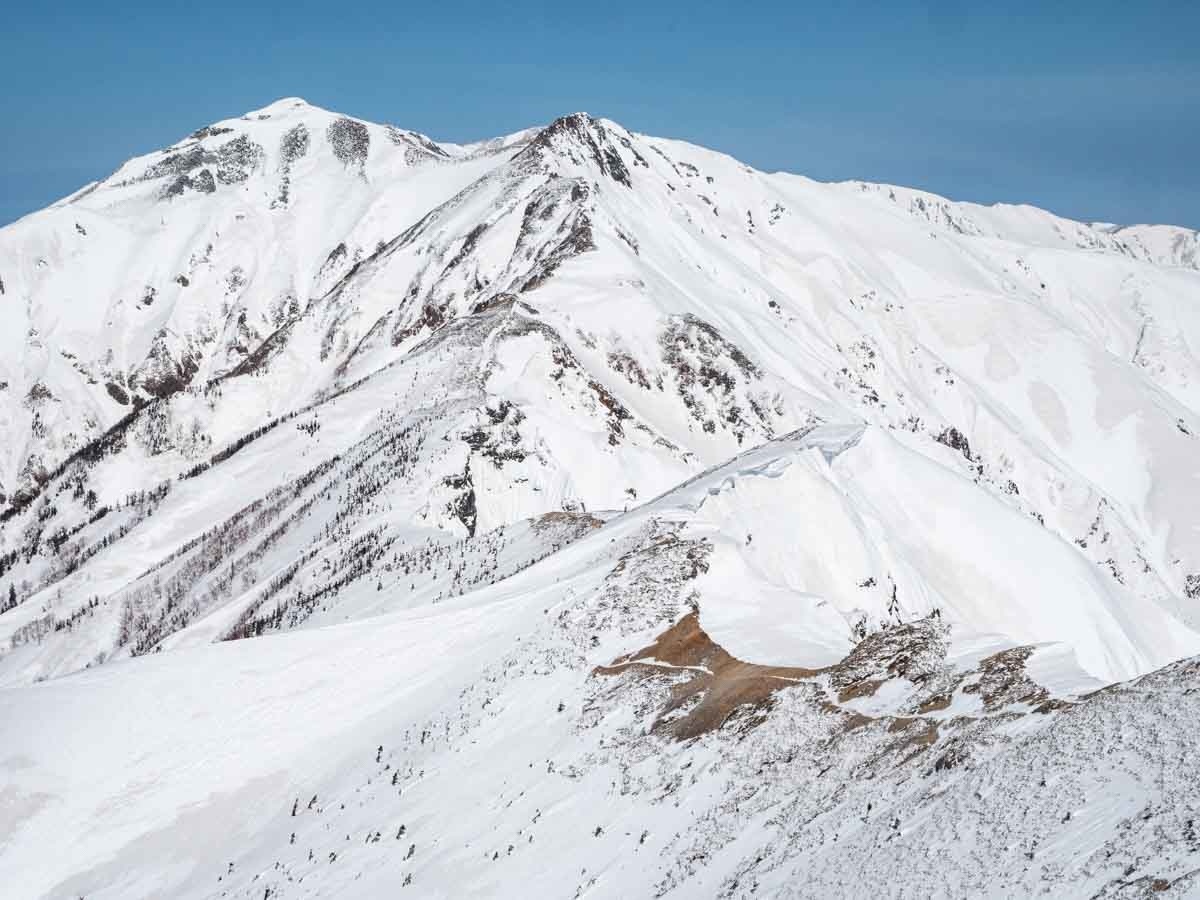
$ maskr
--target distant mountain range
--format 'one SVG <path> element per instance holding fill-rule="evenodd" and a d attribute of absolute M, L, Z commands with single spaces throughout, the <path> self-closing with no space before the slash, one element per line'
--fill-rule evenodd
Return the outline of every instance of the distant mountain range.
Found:
<path fill-rule="evenodd" d="M 1200 718 L 1200 234 L 1174 226 L 1082 224 L 1027 206 L 976 206 L 905 188 L 759 172 L 727 156 L 579 113 L 496 140 L 462 146 L 324 111 L 293 98 L 205 128 L 0 231 L 0 879 L 7 897 L 739 897 L 1190 896 L 1200 892 L 1200 767 L 1193 749 Z"/>

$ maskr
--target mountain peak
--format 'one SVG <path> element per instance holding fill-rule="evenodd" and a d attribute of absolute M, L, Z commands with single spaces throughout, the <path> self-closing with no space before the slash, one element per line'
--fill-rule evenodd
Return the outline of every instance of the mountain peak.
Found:
<path fill-rule="evenodd" d="M 578 165 L 594 165 L 603 174 L 628 187 L 632 186 L 629 168 L 617 145 L 619 144 L 632 151 L 634 160 L 639 159 L 625 130 L 618 125 L 595 118 L 585 112 L 575 112 L 555 119 L 534 137 L 526 151 L 544 160 L 548 155 Z"/>
<path fill-rule="evenodd" d="M 572 137 L 576 139 L 586 139 L 590 136 L 595 137 L 604 137 L 613 129 L 625 132 L 617 123 L 593 116 L 585 111 L 577 111 L 560 116 L 541 129 L 539 136 L 547 140 L 562 136 Z"/>
<path fill-rule="evenodd" d="M 590 114 L 585 111 L 577 111 L 557 117 L 546 128 L 546 130 L 554 130 L 575 129 L 583 127 L 587 127 L 597 122 Z"/>
<path fill-rule="evenodd" d="M 259 109 L 249 111 L 244 114 L 246 118 L 268 115 L 275 115 L 300 109 L 314 109 L 313 105 L 304 99 L 296 96 L 291 96 L 278 99 Z"/>
<path fill-rule="evenodd" d="M 444 144 L 285 98 L 130 160 L 106 182 L 0 232 L 0 711 L 5 823 L 0 875 L 8 896 L 298 897 L 434 896 L 587 893 L 592 897 L 844 895 L 848 869 L 861 893 L 1098 896 L 1186 895 L 1197 886 L 1191 756 L 1200 704 L 1200 650 L 1200 509 L 1192 485 L 1200 431 L 1200 272 L 1179 270 L 1197 245 L 1169 228 L 1103 231 L 1029 208 L 958 204 L 919 190 L 763 173 L 701 146 L 645 136 L 581 111 L 482 145 Z M 1098 688 L 1167 665 L 1133 687 Z"/>

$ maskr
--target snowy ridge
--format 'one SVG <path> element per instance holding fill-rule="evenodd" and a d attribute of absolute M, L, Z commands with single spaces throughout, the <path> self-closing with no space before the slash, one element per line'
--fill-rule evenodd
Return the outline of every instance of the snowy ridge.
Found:
<path fill-rule="evenodd" d="M 647 507 L 628 513 L 517 575 L 445 603 L 347 625 L 174 651 L 0 694 L 0 710 L 13 726 L 7 804 L 21 823 L 5 847 L 18 895 L 372 896 L 400 885 L 427 896 L 504 894 L 514 886 L 555 894 L 582 889 L 608 896 L 665 894 L 820 896 L 872 887 L 911 897 L 1047 890 L 1084 896 L 1162 881 L 1184 889 L 1195 880 L 1190 730 L 1195 723 L 1195 661 L 1101 694 L 1077 674 L 1078 693 L 1050 692 L 1031 673 L 1064 670 L 1062 662 L 1033 664 L 1045 651 L 955 639 L 956 625 L 937 615 L 875 633 L 826 668 L 730 663 L 722 641 L 750 650 L 745 635 L 765 636 L 752 605 L 736 623 L 720 604 L 723 536 L 686 513 L 756 481 L 785 478 L 795 451 L 845 445 L 845 430 L 732 464 Z M 95 733 L 86 770 L 69 763 L 70 729 Z M 43 861 L 51 835 L 66 827 L 80 838 Z M 862 860 L 851 888 L 844 864 Z M 138 767 L 104 764 L 134 754 Z M 775 634 L 776 654 L 797 646 Z M 135 807 L 113 802 L 137 792 Z"/>
<path fill-rule="evenodd" d="M 1200 266 L 1195 233 L 1169 227 L 1081 224 L 1030 207 L 965 205 L 911 189 L 760 173 L 727 156 L 579 113 L 503 138 L 461 146 L 286 100 L 204 128 L 0 232 L 0 717 L 14 737 L 0 754 L 0 874 L 19 896 L 376 896 L 409 886 L 417 895 L 690 896 L 988 895 L 1127 896 L 1197 889 L 1189 745 L 1200 642 Z"/>

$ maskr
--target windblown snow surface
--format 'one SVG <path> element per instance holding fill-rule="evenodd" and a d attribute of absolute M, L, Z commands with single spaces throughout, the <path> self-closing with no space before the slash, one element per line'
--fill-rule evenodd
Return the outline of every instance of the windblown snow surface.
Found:
<path fill-rule="evenodd" d="M 0 892 L 5 897 L 1024 897 L 1200 897 L 1200 239 L 1182 228 L 1076 223 L 1030 207 L 978 207 L 903 188 L 761 173 L 723 155 L 579 114 L 494 141 L 454 146 L 286 99 L 128 162 L 110 177 L 0 231 Z"/>

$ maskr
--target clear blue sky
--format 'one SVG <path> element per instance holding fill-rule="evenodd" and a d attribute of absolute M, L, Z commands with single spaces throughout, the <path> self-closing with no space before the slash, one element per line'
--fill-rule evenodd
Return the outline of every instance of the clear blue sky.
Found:
<path fill-rule="evenodd" d="M 1200 2 L 1176 0 L 1009 3 L 924 2 L 860 3 L 709 3 L 698 0 L 540 4 L 513 0 L 501 3 L 290 0 L 273 11 L 217 0 L 204 4 L 166 0 L 130 0 L 118 3 L 9 3 L 0 37 L 0 218 L 5 223 L 108 173 L 128 157 L 172 142 L 200 126 L 295 94 L 323 107 L 461 142 L 509 132 L 579 109 L 615 119 L 633 130 L 686 139 L 728 152 L 761 169 L 785 169 L 825 180 L 859 178 L 922 187 L 960 199 L 1033 203 L 1076 218 L 1123 222 L 1170 222 L 1200 228 Z"/>

